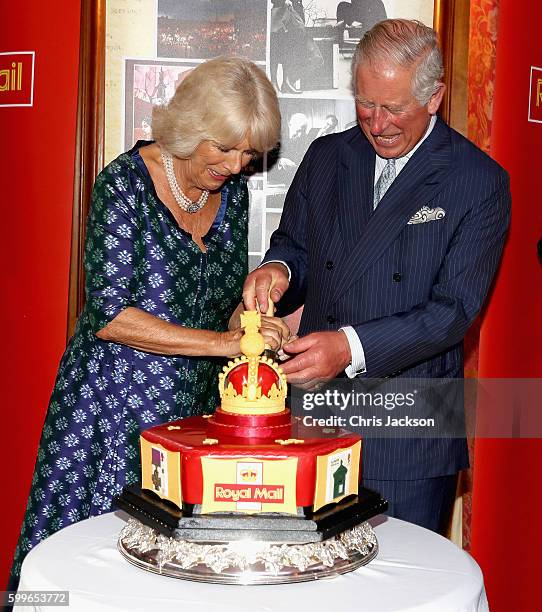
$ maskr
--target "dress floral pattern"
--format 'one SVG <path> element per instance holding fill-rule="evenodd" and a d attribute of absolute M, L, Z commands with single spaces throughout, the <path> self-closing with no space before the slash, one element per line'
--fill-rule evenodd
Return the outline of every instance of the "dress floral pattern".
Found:
<path fill-rule="evenodd" d="M 62 359 L 43 428 L 27 509 L 12 569 L 12 577 L 18 577 L 23 558 L 33 546 L 59 529 L 77 521 L 112 510 L 112 498 L 121 492 L 124 485 L 139 481 L 139 436 L 141 429 L 191 415 L 213 412 L 217 399 L 217 375 L 224 360 L 162 356 L 137 350 L 128 346 L 98 339 L 95 334 L 127 306 L 135 306 L 167 321 L 191 327 L 222 331 L 227 329 L 228 320 L 241 298 L 242 284 L 247 273 L 248 194 L 245 179 L 236 176 L 222 188 L 221 204 L 212 227 L 203 239 L 207 252 L 203 253 L 187 233 L 180 229 L 171 213 L 158 198 L 138 149 L 146 143 L 138 142 L 132 150 L 120 156 L 106 167 L 96 180 L 88 222 L 85 255 L 86 285 L 86 305 Z"/>

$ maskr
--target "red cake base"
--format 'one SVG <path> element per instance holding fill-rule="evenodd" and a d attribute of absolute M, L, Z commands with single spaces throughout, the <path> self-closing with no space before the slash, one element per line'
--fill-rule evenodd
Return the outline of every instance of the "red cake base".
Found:
<path fill-rule="evenodd" d="M 322 480 L 322 457 L 325 462 L 328 456 L 342 449 L 354 449 L 352 456 L 352 461 L 359 462 L 361 437 L 345 430 L 303 426 L 299 420 L 291 424 L 289 409 L 274 415 L 232 415 L 218 409 L 212 417 L 192 417 L 150 428 L 142 433 L 142 465 L 144 483 L 146 469 L 156 469 L 156 465 L 146 466 L 143 450 L 144 445 L 156 445 L 156 449 L 162 448 L 169 452 L 169 470 L 178 454 L 180 461 L 181 502 L 194 505 L 202 503 L 205 483 L 202 462 L 204 458 L 222 459 L 240 462 L 260 460 L 264 462 L 295 459 L 297 465 L 294 477 L 295 495 L 295 506 L 310 507 L 314 506 L 318 468 Z M 356 478 L 355 489 L 356 493 L 361 471 L 359 463 L 350 467 Z M 167 494 L 158 491 L 158 484 L 154 490 L 163 498 L 172 500 L 170 483 Z"/>

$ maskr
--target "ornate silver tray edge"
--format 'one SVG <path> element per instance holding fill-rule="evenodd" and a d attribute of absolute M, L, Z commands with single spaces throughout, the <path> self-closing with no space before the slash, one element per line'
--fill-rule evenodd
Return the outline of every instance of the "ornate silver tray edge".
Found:
<path fill-rule="evenodd" d="M 313 544 L 297 544 L 254 542 L 211 543 L 189 542 L 162 535 L 132 518 L 120 533 L 117 547 L 122 556 L 133 565 L 147 571 L 175 578 L 207 583 L 249 585 L 280 584 L 302 582 L 330 578 L 355 570 L 373 560 L 378 553 L 378 541 L 369 523 L 364 523 L 344 532 L 332 539 Z"/>

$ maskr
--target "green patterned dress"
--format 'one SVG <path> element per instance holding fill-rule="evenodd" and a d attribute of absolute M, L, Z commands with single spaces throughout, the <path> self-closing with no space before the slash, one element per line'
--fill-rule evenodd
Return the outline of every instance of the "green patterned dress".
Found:
<path fill-rule="evenodd" d="M 88 221 L 85 256 L 86 284 L 86 305 L 78 321 L 75 332 L 62 358 L 44 426 L 24 522 L 12 569 L 13 582 L 17 580 L 23 558 L 33 546 L 59 529 L 77 521 L 112 510 L 112 498 L 121 492 L 123 486 L 139 480 L 139 434 L 142 429 L 190 415 L 212 412 L 217 405 L 217 375 L 224 360 L 164 356 L 143 352 L 124 345 L 100 340 L 94 335 L 126 307 L 134 306 L 162 319 L 189 327 L 222 331 L 226 330 L 229 318 L 241 299 L 243 282 L 247 272 L 248 193 L 245 179 L 235 176 L 222 189 L 221 202 L 215 221 L 203 241 L 208 252 L 203 253 L 186 232 L 179 228 L 172 214 L 159 199 L 139 151 L 146 143 L 138 142 L 132 150 L 120 156 L 106 167 L 96 179 Z"/>

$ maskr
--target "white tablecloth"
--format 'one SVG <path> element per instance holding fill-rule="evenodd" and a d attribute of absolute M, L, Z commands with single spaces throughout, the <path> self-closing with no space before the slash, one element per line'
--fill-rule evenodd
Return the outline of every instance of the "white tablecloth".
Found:
<path fill-rule="evenodd" d="M 329 580 L 283 585 L 247 586 L 203 584 L 156 575 L 132 566 L 117 552 L 117 538 L 128 516 L 118 511 L 90 519 L 63 529 L 41 543 L 29 553 L 23 565 L 19 590 L 70 590 L 70 607 L 65 609 L 79 612 L 126 611 L 249 612 L 338 612 L 345 611 L 383 612 L 400 611 L 446 612 L 486 612 L 488 608 L 481 571 L 475 561 L 466 553 L 444 538 L 420 527 L 388 517 L 376 517 L 372 522 L 381 548 L 376 559 L 356 571 Z M 30 607 L 16 607 L 17 611 L 48 611 L 52 608 Z"/>

